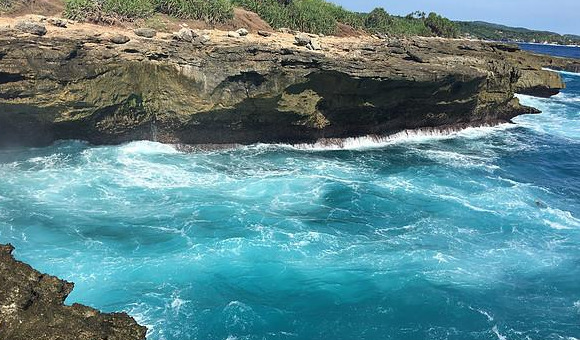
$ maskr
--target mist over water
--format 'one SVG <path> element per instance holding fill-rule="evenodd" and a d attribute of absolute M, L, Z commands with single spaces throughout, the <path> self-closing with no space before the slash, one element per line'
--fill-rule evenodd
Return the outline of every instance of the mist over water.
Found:
<path fill-rule="evenodd" d="M 48 148 L 0 151 L 0 242 L 16 245 L 15 256 L 40 270 L 77 283 L 67 303 L 79 302 L 107 311 L 126 311 L 149 327 L 149 339 L 185 340 L 190 339 L 572 339 L 580 338 L 580 76 L 564 74 L 568 89 L 551 100 L 520 96 L 523 103 L 543 109 L 543 114 L 517 117 L 515 125 L 474 129 L 446 136 L 417 136 L 349 150 L 304 150 L 286 146 L 260 145 L 222 151 L 185 153 L 165 144 L 138 142 L 117 146 L 94 147 L 77 141 L 62 141 Z"/>

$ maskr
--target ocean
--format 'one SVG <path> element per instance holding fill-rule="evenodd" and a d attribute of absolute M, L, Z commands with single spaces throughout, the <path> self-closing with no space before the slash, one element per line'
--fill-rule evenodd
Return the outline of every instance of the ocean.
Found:
<path fill-rule="evenodd" d="M 223 339 L 425 339 L 574 340 L 580 338 L 580 75 L 563 73 L 568 89 L 549 100 L 520 96 L 521 102 L 540 108 L 543 114 L 518 116 L 513 123 L 490 128 L 472 128 L 449 135 L 411 135 L 379 143 L 362 139 L 343 151 L 320 148 L 301 149 L 286 145 L 255 145 L 229 150 L 185 153 L 172 146 L 142 141 L 116 146 L 92 146 L 79 141 L 63 141 L 46 148 L 0 150 L 0 243 L 14 243 L 16 258 L 32 265 L 37 269 L 77 283 L 66 303 L 80 302 L 106 311 L 125 311 L 149 327 L 148 340 Z"/>
<path fill-rule="evenodd" d="M 580 59 L 580 47 L 575 46 L 555 45 L 538 44 L 524 43 L 517 44 L 524 50 L 536 53 L 549 55 L 563 57 L 571 58 Z"/>

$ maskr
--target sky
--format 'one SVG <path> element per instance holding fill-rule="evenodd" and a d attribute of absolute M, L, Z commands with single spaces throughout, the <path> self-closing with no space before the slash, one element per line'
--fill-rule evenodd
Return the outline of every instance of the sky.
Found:
<path fill-rule="evenodd" d="M 390 14 L 405 15 L 413 11 L 420 10 L 428 13 L 433 11 L 454 20 L 474 21 L 478 20 L 519 27 L 524 27 L 537 30 L 546 30 L 564 34 L 580 34 L 580 0 L 328 0 L 351 10 L 368 12 L 377 7 L 384 7 Z"/>

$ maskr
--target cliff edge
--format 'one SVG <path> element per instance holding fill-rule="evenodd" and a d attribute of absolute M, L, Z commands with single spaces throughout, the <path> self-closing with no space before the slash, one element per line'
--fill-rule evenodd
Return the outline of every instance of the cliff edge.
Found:
<path fill-rule="evenodd" d="M 78 304 L 70 306 L 64 306 L 64 301 L 73 288 L 74 284 L 46 274 L 42 274 L 26 264 L 15 260 L 12 255 L 14 248 L 10 245 L 0 245 L 0 339 L 11 340 L 106 340 L 145 340 L 146 328 L 138 325 L 131 317 L 124 313 L 103 314 L 92 308 Z"/>
<path fill-rule="evenodd" d="M 96 144 L 111 144 L 143 139 L 171 143 L 194 144 L 310 143 L 323 139 L 392 134 L 406 129 L 429 128 L 457 128 L 508 122 L 516 115 L 538 112 L 533 108 L 522 106 L 514 96 L 516 92 L 544 96 L 556 94 L 564 85 L 558 74 L 544 70 L 535 57 L 509 45 L 434 38 L 399 38 L 380 39 L 369 37 L 350 38 L 322 37 L 284 33 L 250 34 L 246 36 L 216 30 L 200 32 L 186 29 L 178 34 L 159 33 L 147 39 L 141 33 L 118 28 L 74 23 L 59 25 L 59 21 L 47 21 L 46 32 L 27 31 L 21 23 L 47 20 L 27 17 L 10 19 L 0 31 L 0 145 L 47 145 L 58 139 L 81 139 Z"/>

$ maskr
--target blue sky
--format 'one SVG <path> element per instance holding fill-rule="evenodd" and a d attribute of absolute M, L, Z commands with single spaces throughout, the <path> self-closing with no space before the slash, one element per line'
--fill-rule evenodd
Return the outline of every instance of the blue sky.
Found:
<path fill-rule="evenodd" d="M 455 20 L 480 20 L 513 26 L 524 27 L 533 29 L 554 31 L 560 33 L 580 34 L 580 0 L 329 0 L 333 2 L 339 4 L 348 9 L 367 12 L 376 7 L 383 7 L 392 14 L 405 15 L 416 10 L 427 12 L 434 11 Z"/>

